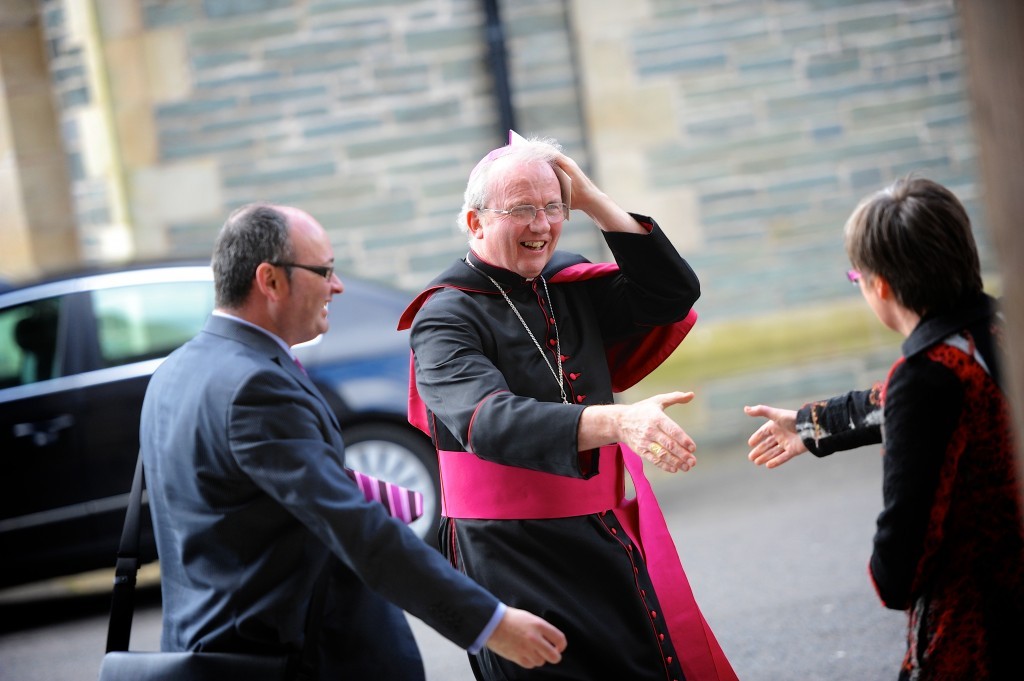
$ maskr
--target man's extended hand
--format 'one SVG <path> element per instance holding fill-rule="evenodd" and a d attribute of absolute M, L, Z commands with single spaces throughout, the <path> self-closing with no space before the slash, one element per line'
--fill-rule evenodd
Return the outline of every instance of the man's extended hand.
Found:
<path fill-rule="evenodd" d="M 688 403 L 694 398 L 694 392 L 677 392 L 659 394 L 626 406 L 620 418 L 621 439 L 641 456 L 666 472 L 688 471 L 698 462 L 695 456 L 696 444 L 683 428 L 670 418 L 664 411 L 668 406 Z"/>
<path fill-rule="evenodd" d="M 695 393 L 679 391 L 655 395 L 632 404 L 591 405 L 583 411 L 578 428 L 578 446 L 581 451 L 616 442 L 624 443 L 640 456 L 667 472 L 689 471 L 697 462 L 695 455 L 696 444 L 683 428 L 665 413 L 665 409 L 672 405 L 689 403 L 693 398 Z"/>
<path fill-rule="evenodd" d="M 560 662 L 567 643 L 564 635 L 561 631 L 538 616 L 524 610 L 508 607 L 502 619 L 485 645 L 493 652 L 525 668 L 533 668 L 548 663 L 554 664 Z"/>

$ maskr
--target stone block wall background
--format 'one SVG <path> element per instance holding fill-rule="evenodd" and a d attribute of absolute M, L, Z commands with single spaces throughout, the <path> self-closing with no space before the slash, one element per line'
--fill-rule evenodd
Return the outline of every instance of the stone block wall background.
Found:
<path fill-rule="evenodd" d="M 984 241 L 985 227 L 977 182 L 976 153 L 969 116 L 961 41 L 954 3 L 943 0 L 729 0 L 694 2 L 658 0 L 624 3 L 575 1 L 590 143 L 598 174 L 610 194 L 624 193 L 650 205 L 677 231 L 674 241 L 684 249 L 705 285 L 700 307 L 706 318 L 735 318 L 823 304 L 848 297 L 841 231 L 846 218 L 861 198 L 907 172 L 916 172 L 946 184 L 963 199 Z"/>
<path fill-rule="evenodd" d="M 87 20 L 74 20 L 71 8 L 82 0 L 44 0 L 54 51 L 55 72 L 74 71 L 73 76 L 54 82 L 63 107 L 84 243 L 91 257 L 190 255 L 208 257 L 214 234 L 231 208 L 256 200 L 293 204 L 311 211 L 329 231 L 343 271 L 413 289 L 467 247 L 454 225 L 468 171 L 485 152 L 502 144 L 507 134 L 499 129 L 485 42 L 483 5 L 470 0 L 310 0 L 116 0 L 95 4 L 96 39 L 109 82 L 106 96 L 88 79 L 80 46 L 89 46 Z M 522 131 L 555 137 L 585 162 L 583 129 L 563 2 L 509 2 L 503 9 Z M 92 148 L 82 140 L 102 137 L 105 116 L 119 149 L 117 163 L 102 162 L 109 143 Z M 599 256 L 597 238 L 590 231 L 566 243 Z M 117 185 L 125 187 L 122 210 L 132 229 L 116 227 Z"/>
<path fill-rule="evenodd" d="M 892 343 L 845 281 L 841 226 L 861 196 L 912 170 L 947 184 L 964 200 L 977 225 L 990 286 L 999 287 L 987 250 L 957 15 L 952 0 L 500 0 L 518 132 L 556 137 L 625 208 L 654 215 L 702 277 L 701 323 L 686 346 L 715 366 L 715 353 L 748 353 L 735 367 L 777 347 L 842 348 L 850 335 L 862 346 Z M 481 0 L 37 0 L 70 172 L 79 239 L 85 261 L 176 255 L 207 257 L 216 230 L 232 207 L 257 199 L 302 205 L 329 229 L 343 271 L 414 291 L 467 247 L 454 224 L 468 170 L 502 139 Z M 561 246 L 600 259 L 603 245 L 591 223 L 578 213 L 566 227 Z"/>
<path fill-rule="evenodd" d="M 0 255 L 0 287 L 5 278 L 30 272 L 33 267 L 55 267 L 80 258 L 66 171 L 66 158 L 58 128 L 58 117 L 52 91 L 49 64 L 43 43 L 43 35 L 34 0 L 9 0 L 0 5 Z"/>

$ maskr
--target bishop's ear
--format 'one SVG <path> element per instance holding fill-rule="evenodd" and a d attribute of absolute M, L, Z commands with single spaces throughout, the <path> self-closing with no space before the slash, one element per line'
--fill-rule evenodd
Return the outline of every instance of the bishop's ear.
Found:
<path fill-rule="evenodd" d="M 483 226 L 477 210 L 470 210 L 466 212 L 466 221 L 468 230 L 471 238 L 479 239 L 482 238 Z"/>

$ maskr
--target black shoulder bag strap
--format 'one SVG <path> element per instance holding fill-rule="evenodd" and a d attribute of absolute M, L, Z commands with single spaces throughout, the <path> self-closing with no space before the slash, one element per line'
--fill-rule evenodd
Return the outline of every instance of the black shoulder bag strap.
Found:
<path fill-rule="evenodd" d="M 143 469 L 141 452 L 138 458 L 128 502 L 126 516 L 118 551 L 113 588 L 111 610 L 106 647 L 106 652 L 128 650 L 134 607 L 134 594 L 139 566 L 139 540 L 141 529 L 140 521 L 143 480 Z"/>
<path fill-rule="evenodd" d="M 139 548 L 141 528 L 141 504 L 144 479 L 141 451 L 137 463 L 128 502 L 125 520 L 117 556 L 106 648 L 106 652 L 128 650 L 134 609 L 134 596 L 139 566 Z M 327 585 L 333 558 L 329 558 L 314 587 L 307 617 L 304 646 L 301 657 L 299 675 L 306 674 L 312 676 L 311 672 L 316 669 L 319 634 Z"/>

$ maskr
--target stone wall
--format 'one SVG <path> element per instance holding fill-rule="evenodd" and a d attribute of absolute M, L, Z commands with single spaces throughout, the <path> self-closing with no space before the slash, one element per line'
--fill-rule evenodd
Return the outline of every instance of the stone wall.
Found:
<path fill-rule="evenodd" d="M 57 110 L 52 96 L 50 74 L 40 18 L 33 0 L 9 0 L 0 6 L 0 280 L 31 275 L 39 270 L 77 260 L 79 256 L 64 150 L 60 140 Z"/>
<path fill-rule="evenodd" d="M 518 131 L 556 137 L 624 208 L 654 215 L 695 267 L 702 280 L 701 323 L 690 346 L 713 354 L 738 327 L 750 354 L 760 353 L 750 330 L 775 329 L 780 315 L 801 312 L 801 325 L 784 324 L 779 346 L 846 347 L 846 334 L 869 346 L 879 342 L 869 313 L 845 281 L 841 226 L 861 196 L 912 170 L 948 184 L 963 198 L 976 222 L 989 265 L 957 16 L 952 0 L 500 0 Z M 187 254 L 207 257 L 213 236 L 229 210 L 256 199 L 298 204 L 315 214 L 330 232 L 343 271 L 415 290 L 466 247 L 454 224 L 467 172 L 481 155 L 503 141 L 487 49 L 484 4 L 478 0 L 38 0 L 48 40 L 53 87 L 72 176 L 79 235 L 86 261 Z M 604 250 L 592 224 L 578 214 L 567 226 L 562 246 L 598 259 Z"/>
<path fill-rule="evenodd" d="M 84 241 L 93 259 L 107 259 L 125 252 L 137 257 L 208 255 L 215 231 L 231 209 L 254 199 L 294 204 L 311 211 L 329 230 L 343 271 L 413 288 L 466 247 L 454 224 L 468 171 L 485 152 L 502 143 L 485 41 L 483 5 L 469 0 L 356 1 L 113 0 L 95 4 L 108 94 L 89 89 L 90 79 L 57 84 L 71 136 L 69 147 L 79 173 L 79 196 L 101 196 L 96 207 L 79 202 Z M 503 8 L 517 108 L 523 132 L 555 136 L 574 154 L 582 155 L 583 132 L 563 3 L 513 2 Z M 90 41 L 67 20 L 50 22 L 53 40 L 64 48 L 54 61 L 56 70 L 74 59 Z M 74 140 L 103 138 L 105 119 L 110 121 L 120 166 L 95 162 L 91 148 Z M 128 233 L 114 227 L 118 186 L 123 186 L 122 208 L 133 228 Z M 589 232 L 580 247 L 598 256 L 598 243 Z M 44 4 L 51 15 L 75 3 L 50 0 Z"/>
<path fill-rule="evenodd" d="M 827 305 L 850 296 L 840 229 L 859 199 L 905 173 L 916 172 L 946 184 L 964 200 L 984 241 L 985 234 L 957 15 L 950 0 L 772 0 L 639 1 L 611 3 L 574 0 L 575 31 L 579 37 L 590 145 L 603 186 L 613 195 L 632 197 L 661 217 L 702 278 L 704 289 L 700 307 L 706 318 L 755 316 L 806 306 Z"/>

